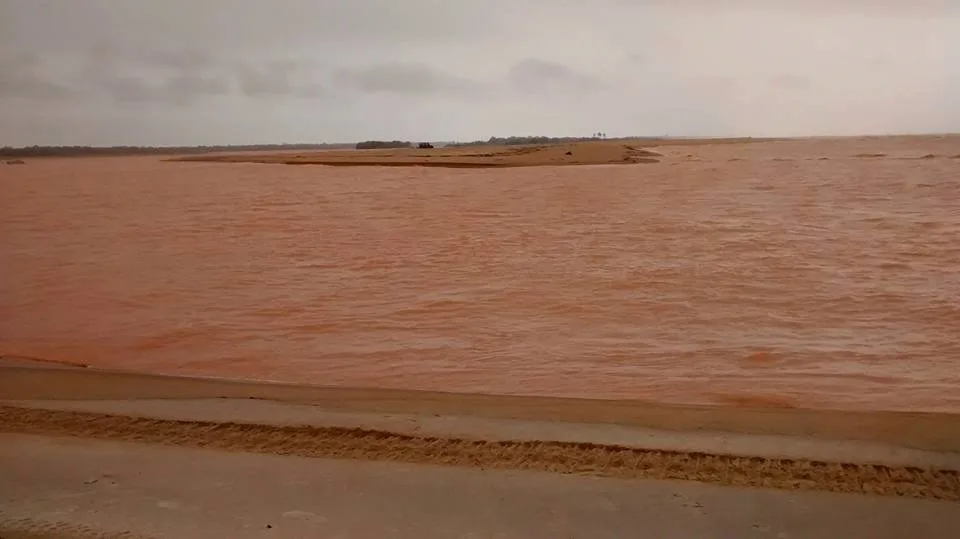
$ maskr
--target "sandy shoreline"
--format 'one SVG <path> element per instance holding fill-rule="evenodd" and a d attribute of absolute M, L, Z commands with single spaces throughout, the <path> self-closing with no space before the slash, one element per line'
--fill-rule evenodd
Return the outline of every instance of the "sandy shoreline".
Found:
<path fill-rule="evenodd" d="M 344 412 L 460 416 L 513 420 L 550 421 L 619 425 L 681 432 L 706 431 L 764 435 L 797 436 L 825 439 L 885 443 L 923 450 L 960 452 L 960 414 L 930 412 L 840 411 L 812 409 L 659 404 L 640 400 L 615 400 L 475 394 L 391 389 L 330 387 L 266 382 L 160 375 L 86 368 L 71 368 L 45 362 L 15 363 L 3 358 L 0 362 L 0 400 L 115 400 L 228 398 L 235 399 L 258 399 L 290 403 L 308 403 L 333 411 Z"/>
<path fill-rule="evenodd" d="M 720 484 L 872 494 L 960 500 L 960 416 L 953 414 L 728 408 L 659 405 L 641 402 L 451 394 L 432 392 L 333 388 L 151 375 L 80 368 L 54 368 L 21 364 L 0 367 L 0 432 L 113 440 L 293 456 L 403 462 L 501 469 L 532 470 L 626 478 L 695 480 Z"/>

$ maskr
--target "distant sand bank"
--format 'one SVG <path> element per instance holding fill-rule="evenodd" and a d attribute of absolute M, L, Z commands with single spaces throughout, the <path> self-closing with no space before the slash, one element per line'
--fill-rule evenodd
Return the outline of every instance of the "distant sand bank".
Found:
<path fill-rule="evenodd" d="M 658 163 L 659 153 L 642 148 L 639 144 L 598 141 L 589 142 L 536 145 L 454 147 L 427 149 L 346 150 L 295 153 L 210 155 L 185 157 L 176 160 L 185 161 L 195 161 L 265 163 L 300 165 L 354 166 L 409 166 L 459 168 L 494 168 L 536 166 Z"/>
<path fill-rule="evenodd" d="M 955 155 L 960 139 L 957 135 L 928 136 L 771 138 L 657 138 L 600 140 L 580 142 L 519 145 L 487 145 L 425 149 L 410 148 L 392 149 L 247 152 L 189 155 L 170 159 L 170 161 L 345 166 L 475 168 L 494 168 L 583 165 L 615 165 L 686 161 L 700 161 L 704 155 L 751 152 L 750 148 L 765 147 L 789 152 L 804 148 L 807 153 L 800 158 L 829 159 L 823 156 L 815 157 L 809 153 L 816 147 L 836 151 L 835 147 L 849 147 L 854 153 L 832 156 L 837 158 L 872 159 L 937 159 Z M 798 155 L 773 157 L 773 161 L 791 161 Z M 743 161 L 743 155 L 731 157 L 726 155 L 724 162 Z"/>

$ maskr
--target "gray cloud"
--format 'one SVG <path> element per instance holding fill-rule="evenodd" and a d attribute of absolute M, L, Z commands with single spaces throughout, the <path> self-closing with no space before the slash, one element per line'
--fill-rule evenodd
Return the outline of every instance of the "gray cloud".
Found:
<path fill-rule="evenodd" d="M 330 0 L 281 0 L 275 3 L 256 0 L 167 0 L 146 4 L 124 0 L 84 0 L 82 7 L 73 0 L 4 0 L 4 18 L 11 31 L 0 34 L 0 46 L 15 43 L 43 51 L 67 51 L 86 47 L 98 40 L 128 44 L 148 49 L 161 49 L 172 42 L 187 48 L 220 52 L 238 51 L 255 54 L 266 49 L 289 50 L 298 48 L 306 40 L 333 45 L 345 41 L 355 41 L 373 46 L 379 44 L 457 42 L 467 39 L 483 40 L 495 33 L 505 22 L 495 15 L 497 1 L 469 4 L 424 0 L 347 2 Z"/>
<path fill-rule="evenodd" d="M 954 15 L 960 13 L 960 4 L 950 0 L 914 0 L 909 2 L 901 0 L 767 0 L 726 0 L 721 3 L 710 0 L 654 0 L 643 4 L 664 6 L 669 3 L 672 8 L 701 10 L 726 13 L 738 10 L 747 10 L 755 12 L 786 13 L 790 14 L 801 13 L 810 13 L 823 15 L 842 14 L 871 17 L 875 16 L 882 17 L 894 16 L 899 17 L 934 17 Z M 639 3 L 634 0 L 615 0 L 624 5 L 635 6 Z"/>
<path fill-rule="evenodd" d="M 400 62 L 382 64 L 361 68 L 347 68 L 338 70 L 334 76 L 334 80 L 348 89 L 356 89 L 363 92 L 374 93 L 388 93 L 413 96 L 431 96 L 444 95 L 456 97 L 480 95 L 485 87 L 482 83 L 440 71 L 422 63 L 412 63 Z"/>
<path fill-rule="evenodd" d="M 515 63 L 503 73 L 493 74 L 485 79 L 471 79 L 454 74 L 420 63 L 401 62 L 382 64 L 359 68 L 341 68 L 334 73 L 333 79 L 343 90 L 370 93 L 392 94 L 413 97 L 418 96 L 462 98 L 509 98 L 517 93 L 540 96 L 582 92 L 600 88 L 602 82 L 577 70 L 552 61 L 536 58 L 525 58 Z"/>
<path fill-rule="evenodd" d="M 76 92 L 68 86 L 51 79 L 43 72 L 42 66 L 36 56 L 28 53 L 20 53 L 11 55 L 0 56 L 0 99 L 6 98 L 10 99 L 49 100 L 65 99 L 76 96 Z"/>
<path fill-rule="evenodd" d="M 66 73 L 62 76 L 84 91 L 93 100 L 106 98 L 114 102 L 124 104 L 147 104 L 152 103 L 185 106 L 205 97 L 225 96 L 232 91 L 232 80 L 222 72 L 201 69 L 203 64 L 184 61 L 189 55 L 178 55 L 165 51 L 138 51 L 132 54 L 117 47 L 101 44 L 76 63 L 83 66 L 76 74 Z"/>
<path fill-rule="evenodd" d="M 556 62 L 537 58 L 526 58 L 513 65 L 509 72 L 509 82 L 522 92 L 538 94 L 569 91 L 580 92 L 598 89 L 601 85 L 600 81 L 590 76 Z"/>
<path fill-rule="evenodd" d="M 188 105 L 201 98 L 226 95 L 232 90 L 228 82 L 221 78 L 183 73 L 179 73 L 156 82 L 141 78 L 120 75 L 94 81 L 93 92 L 104 92 L 117 102 L 122 103 L 156 103 L 180 105 Z"/>
<path fill-rule="evenodd" d="M 327 94 L 323 85 L 317 82 L 303 79 L 304 70 L 298 62 L 280 61 L 267 63 L 263 65 L 239 65 L 233 69 L 241 92 L 246 96 L 255 98 L 264 97 L 300 97 L 305 98 L 320 97 Z"/>
<path fill-rule="evenodd" d="M 812 81 L 807 77 L 790 74 L 781 74 L 770 77 L 771 83 L 774 87 L 793 90 L 802 90 L 810 88 L 812 85 Z"/>
<path fill-rule="evenodd" d="M 188 105 L 200 100 L 239 94 L 249 98 L 284 98 L 289 97 L 312 98 L 324 95 L 323 85 L 310 80 L 310 62 L 291 60 L 270 60 L 248 61 L 215 56 L 207 52 L 184 49 L 130 50 L 101 43 L 89 51 L 79 63 L 85 67 L 72 81 L 90 96 L 105 96 L 121 103 L 154 103 L 178 105 Z M 64 79 L 71 80 L 71 74 L 65 74 Z"/>
<path fill-rule="evenodd" d="M 172 49 L 163 49 L 141 50 L 136 53 L 135 62 L 178 71 L 198 71 L 206 69 L 216 68 L 221 64 L 221 60 L 206 50 Z"/>

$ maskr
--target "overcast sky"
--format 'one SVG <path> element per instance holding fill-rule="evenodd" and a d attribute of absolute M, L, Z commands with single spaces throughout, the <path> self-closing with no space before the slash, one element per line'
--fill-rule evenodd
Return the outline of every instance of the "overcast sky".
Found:
<path fill-rule="evenodd" d="M 342 141 L 369 139 L 466 140 L 518 134 L 580 136 L 603 130 L 610 135 L 798 135 L 960 131 L 960 0 L 275 0 L 0 0 L 0 144 L 170 145 Z"/>

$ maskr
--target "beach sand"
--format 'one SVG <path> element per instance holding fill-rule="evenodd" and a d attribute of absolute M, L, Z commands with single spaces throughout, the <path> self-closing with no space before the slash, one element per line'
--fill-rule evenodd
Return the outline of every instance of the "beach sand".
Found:
<path fill-rule="evenodd" d="M 898 539 L 906 537 L 953 538 L 960 521 L 956 502 L 720 486 L 686 481 L 641 481 L 567 474 L 357 460 L 304 458 L 85 439 L 0 434 L 0 492 L 13 494 L 0 507 L 0 537 L 7 539 L 156 537 L 182 539 L 221 537 L 233 539 L 260 538 L 518 538 L 588 537 L 592 539 L 632 537 L 680 538 L 753 537 Z"/>

